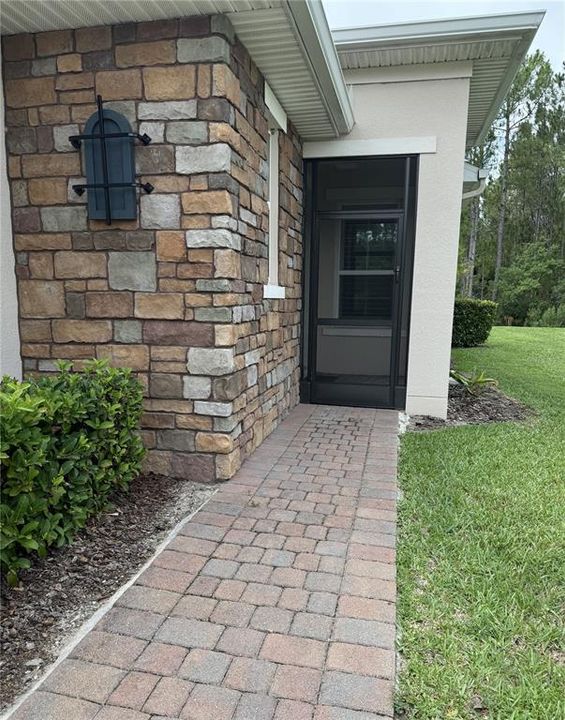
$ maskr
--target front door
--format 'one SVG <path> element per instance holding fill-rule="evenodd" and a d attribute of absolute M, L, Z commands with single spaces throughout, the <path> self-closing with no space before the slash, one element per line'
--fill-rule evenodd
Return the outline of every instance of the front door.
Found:
<path fill-rule="evenodd" d="M 372 209 L 366 209 L 367 200 L 355 203 L 354 193 L 347 192 L 347 202 L 338 203 L 339 209 L 328 209 L 328 203 L 313 211 L 311 221 L 311 234 L 309 312 L 309 401 L 316 403 L 390 408 L 403 406 L 405 395 L 405 374 L 407 346 L 407 302 L 406 283 L 410 282 L 407 271 L 406 230 L 406 209 L 403 202 L 395 201 L 389 188 L 387 203 L 398 207 L 379 207 L 378 196 L 371 200 Z"/>

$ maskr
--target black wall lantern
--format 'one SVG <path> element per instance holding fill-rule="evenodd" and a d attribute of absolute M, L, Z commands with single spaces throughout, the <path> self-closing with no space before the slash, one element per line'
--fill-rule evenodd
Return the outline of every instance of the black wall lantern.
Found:
<path fill-rule="evenodd" d="M 87 182 L 82 184 L 73 184 L 73 190 L 80 196 L 88 189 L 88 218 L 93 219 L 105 219 L 109 226 L 113 219 L 137 219 L 136 187 L 140 187 L 149 194 L 155 188 L 149 183 L 136 182 L 135 171 L 134 144 L 136 139 L 148 146 L 152 139 L 146 134 L 140 135 L 132 131 L 129 121 L 121 114 L 115 111 L 103 108 L 102 97 L 97 95 L 97 110 L 87 121 L 84 134 L 69 137 L 72 146 L 80 150 L 81 142 L 85 142 L 84 160 Z"/>

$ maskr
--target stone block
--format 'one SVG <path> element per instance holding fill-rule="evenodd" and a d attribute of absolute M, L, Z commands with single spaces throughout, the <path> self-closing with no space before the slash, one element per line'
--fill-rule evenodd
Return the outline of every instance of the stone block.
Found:
<path fill-rule="evenodd" d="M 137 147 L 135 157 L 137 174 L 149 175 L 174 173 L 175 163 L 174 149 L 166 145 L 152 145 Z M 152 136 L 153 142 L 158 142 Z"/>
<path fill-rule="evenodd" d="M 30 233 L 39 232 L 41 229 L 40 217 L 38 208 L 30 207 L 18 207 L 13 210 L 12 216 L 14 233 Z"/>
<path fill-rule="evenodd" d="M 101 51 L 96 51 L 88 53 L 82 55 L 82 62 L 84 70 L 94 70 L 99 71 L 105 69 L 111 69 L 115 67 L 113 53 L 111 50 L 103 50 Z"/>
<path fill-rule="evenodd" d="M 247 386 L 247 378 L 246 371 L 241 371 L 230 376 L 217 378 L 213 382 L 213 396 L 216 400 L 225 401 L 229 401 L 233 400 L 244 392 Z"/>
<path fill-rule="evenodd" d="M 78 320 L 62 319 L 53 321 L 53 337 L 55 342 L 60 343 L 76 342 L 93 343 L 105 343 L 111 340 L 112 336 L 112 326 L 110 321 L 106 320 Z"/>
<path fill-rule="evenodd" d="M 50 342 L 52 338 L 49 320 L 20 320 L 20 336 L 22 342 Z"/>
<path fill-rule="evenodd" d="M 179 63 L 230 63 L 230 46 L 223 37 L 214 36 L 201 38 L 179 39 L 177 43 L 178 50 L 177 57 Z"/>
<path fill-rule="evenodd" d="M 30 253 L 28 265 L 31 278 L 38 279 L 53 279 L 53 257 L 51 253 L 47 252 L 39 252 L 37 253 Z"/>
<path fill-rule="evenodd" d="M 204 307 L 200 308 L 196 308 L 194 312 L 195 321 L 209 322 L 230 323 L 232 318 L 231 308 L 227 307 Z"/>
<path fill-rule="evenodd" d="M 56 89 L 62 91 L 66 91 L 93 88 L 94 84 L 94 76 L 92 72 L 83 72 L 79 73 L 76 73 L 64 75 L 60 75 L 56 80 Z"/>
<path fill-rule="evenodd" d="M 73 251 L 60 251 L 55 254 L 55 274 L 57 278 L 66 279 L 91 278 L 106 278 L 106 257 L 104 253 Z"/>
<path fill-rule="evenodd" d="M 186 244 L 188 248 L 229 248 L 239 250 L 241 249 L 241 240 L 240 236 L 226 229 L 195 229 L 186 231 Z"/>
<path fill-rule="evenodd" d="M 135 317 L 153 319 L 183 319 L 184 315 L 184 297 L 182 293 L 136 293 L 135 298 Z"/>
<path fill-rule="evenodd" d="M 115 290 L 124 290 L 155 291 L 157 286 L 156 279 L 156 260 L 153 252 L 109 252 L 108 273 L 110 287 Z"/>
<path fill-rule="evenodd" d="M 165 68 L 144 68 L 143 75 L 145 94 L 146 100 L 176 100 L 189 99 L 195 97 L 196 74 L 194 66 L 177 66 Z"/>
<path fill-rule="evenodd" d="M 180 231 L 176 232 L 163 231 L 157 233 L 157 259 L 161 261 L 181 261 L 186 259 L 186 245 L 184 232 Z"/>
<path fill-rule="evenodd" d="M 84 106 L 76 110 L 73 107 L 72 119 L 80 122 L 84 121 L 83 116 L 86 112 L 90 112 L 91 108 L 87 104 L 91 104 L 92 110 L 96 109 L 93 104 L 95 100 L 95 95 L 92 89 L 84 89 L 80 90 L 61 92 L 59 95 L 59 99 L 61 103 L 71 105 L 79 105 Z M 79 117 L 78 113 L 82 113 Z"/>
<path fill-rule="evenodd" d="M 72 245 L 70 234 L 50 234 L 38 233 L 36 234 L 19 234 L 15 236 L 15 251 L 50 250 L 70 249 Z"/>
<path fill-rule="evenodd" d="M 141 214 L 141 224 L 143 228 L 156 229 L 177 229 L 180 225 L 180 201 L 178 195 L 170 194 L 157 195 L 152 194 L 150 195 L 143 195 L 140 200 Z"/>
<path fill-rule="evenodd" d="M 66 304 L 66 309 L 67 317 L 74 319 L 84 319 L 86 314 L 85 307 L 85 294 L 80 292 L 65 292 Z"/>
<path fill-rule="evenodd" d="M 107 344 L 97 348 L 97 357 L 107 359 L 112 366 L 130 368 L 135 371 L 145 371 L 149 369 L 149 349 L 144 345 Z"/>
<path fill-rule="evenodd" d="M 19 304 L 20 315 L 27 318 L 58 317 L 65 317 L 65 304 L 64 285 L 62 282 L 20 279 L 18 284 Z"/>
<path fill-rule="evenodd" d="M 216 250 L 214 253 L 215 276 L 221 278 L 239 278 L 241 275 L 241 258 L 240 253 L 230 250 Z"/>
<path fill-rule="evenodd" d="M 211 379 L 207 377 L 189 376 L 185 376 L 183 379 L 183 397 L 187 399 L 206 399 L 210 396 L 211 390 Z"/>
<path fill-rule="evenodd" d="M 117 67 L 131 67 L 136 66 L 145 67 L 155 65 L 169 64 L 175 62 L 176 49 L 174 40 L 161 41 L 120 45 L 115 48 L 116 60 Z"/>
<path fill-rule="evenodd" d="M 141 135 L 146 134 L 151 138 L 153 143 L 164 143 L 165 124 L 162 122 L 157 122 L 151 121 L 149 122 L 143 122 L 140 124 L 139 131 Z M 138 146 L 136 156 L 141 148 Z"/>
<path fill-rule="evenodd" d="M 213 67 L 212 80 L 212 95 L 218 97 L 225 97 L 231 102 L 238 107 L 240 103 L 240 86 L 238 78 L 234 74 L 228 65 L 216 65 Z"/>
<path fill-rule="evenodd" d="M 50 58 L 45 58 L 33 60 L 31 66 L 31 73 L 33 76 L 40 77 L 44 76 L 53 75 L 56 73 L 56 57 L 48 57 Z"/>
<path fill-rule="evenodd" d="M 176 171 L 181 174 L 192 174 L 214 172 L 227 172 L 230 170 L 232 154 L 231 148 L 226 143 L 218 143 L 211 145 L 206 145 L 198 147 L 186 146 L 176 148 Z"/>
<path fill-rule="evenodd" d="M 14 207 L 18 207 L 27 206 L 29 203 L 26 181 L 20 180 L 15 180 L 11 182 L 12 196 L 12 203 Z M 184 233 L 183 235 L 183 246 L 184 244 Z"/>
<path fill-rule="evenodd" d="M 166 138 L 168 142 L 175 144 L 182 144 L 186 145 L 206 143 L 208 138 L 208 134 L 207 123 L 200 121 L 190 121 L 179 121 L 168 123 L 166 130 Z"/>
<path fill-rule="evenodd" d="M 11 62 L 3 62 L 3 74 L 5 80 L 22 78 L 30 76 L 31 70 L 31 62 L 28 60 L 21 60 L 23 61 Z M 27 114 L 24 110 L 19 112 L 24 113 L 24 117 L 18 116 L 17 111 L 8 111 L 6 115 L 6 124 L 11 125 L 26 125 L 28 121 Z M 14 121 L 18 118 L 17 123 Z"/>
<path fill-rule="evenodd" d="M 57 66 L 57 70 L 59 73 L 76 72 L 80 72 L 82 69 L 82 59 L 80 54 L 73 53 L 71 54 L 62 55 L 56 58 Z"/>
<path fill-rule="evenodd" d="M 114 341 L 122 343 L 137 343 L 142 341 L 142 324 L 140 321 L 132 320 L 116 320 L 114 323 Z"/>
<path fill-rule="evenodd" d="M 184 321 L 158 321 L 148 320 L 144 322 L 143 335 L 144 341 L 151 344 L 164 345 L 180 345 L 202 347 L 209 347 L 213 342 L 213 330 L 212 325 L 203 323 Z M 194 374 L 208 374 L 207 372 Z"/>
<path fill-rule="evenodd" d="M 40 105 L 47 105 L 57 103 L 57 95 L 55 89 L 55 79 L 42 77 L 40 78 L 28 78 L 22 79 L 6 80 L 5 85 L 5 98 L 6 106 L 12 108 L 34 107 Z"/>
<path fill-rule="evenodd" d="M 135 132 L 135 129 L 137 124 L 136 103 L 130 100 L 125 100 L 123 101 L 112 101 L 104 103 L 105 108 L 113 110 L 122 114 L 126 117 Z M 140 148 L 136 146 L 136 153 Z"/>
<path fill-rule="evenodd" d="M 141 22 L 136 25 L 137 37 L 138 40 L 154 40 L 170 38 L 176 38 L 178 34 L 178 20 L 173 18 L 155 21 Z"/>
<path fill-rule="evenodd" d="M 9 153 L 17 154 L 36 153 L 38 148 L 36 130 L 28 127 L 9 127 L 6 132 L 6 146 Z"/>
<path fill-rule="evenodd" d="M 88 292 L 86 295 L 86 313 L 88 317 L 103 318 L 128 318 L 132 316 L 133 312 L 133 295 L 128 292 L 121 292 L 104 291 L 100 292 Z"/>
<path fill-rule="evenodd" d="M 214 482 L 216 478 L 215 469 L 214 456 L 210 454 L 190 453 L 174 453 L 172 459 L 171 473 L 173 477 L 177 477 L 196 482 Z"/>
<path fill-rule="evenodd" d="M 235 30 L 228 16 L 223 14 L 219 14 L 211 17 L 211 33 L 222 35 L 232 44 L 235 40 Z"/>
<path fill-rule="evenodd" d="M 16 61 L 20 60 L 31 59 L 35 57 L 34 35 L 27 33 L 24 34 L 9 35 L 2 37 L 2 47 L 3 57 L 5 61 Z"/>
<path fill-rule="evenodd" d="M 55 154 L 33 155 L 27 155 L 22 158 L 23 177 L 48 177 L 78 175 L 80 174 L 80 157 L 78 153 L 70 155 L 54 153 Z"/>
<path fill-rule="evenodd" d="M 234 212 L 234 203 L 231 195 L 227 191 L 219 190 L 214 191 L 204 191 L 202 192 L 194 191 L 182 194 L 182 200 L 183 212 L 189 214 L 230 214 Z"/>
<path fill-rule="evenodd" d="M 225 375 L 235 370 L 235 361 L 233 349 L 225 348 L 215 348 L 189 347 L 188 354 L 187 368 L 190 373 L 196 375 L 211 375 L 216 376 Z"/>
<path fill-rule="evenodd" d="M 47 232 L 60 232 L 80 230 L 87 230 L 87 225 L 86 208 L 82 207 L 45 207 L 41 209 L 41 216 L 43 225 L 43 229 Z"/>
<path fill-rule="evenodd" d="M 67 202 L 73 204 L 82 205 L 86 205 L 88 199 L 86 193 L 82 196 L 76 193 L 73 187 L 74 185 L 86 183 L 86 177 L 72 177 L 67 179 L 66 198 Z"/>
<path fill-rule="evenodd" d="M 99 26 L 97 27 L 88 27 L 75 30 L 76 46 L 76 51 L 82 53 L 93 51 L 103 50 L 111 48 L 112 45 L 111 26 Z"/>
<path fill-rule="evenodd" d="M 128 70 L 104 71 L 96 73 L 96 94 L 100 94 L 106 100 L 140 99 L 142 96 L 142 86 L 140 69 L 132 69 Z"/>
<path fill-rule="evenodd" d="M 237 449 L 227 454 L 220 454 L 215 457 L 216 477 L 219 480 L 226 480 L 231 478 L 241 466 L 241 457 L 240 450 Z"/>
<path fill-rule="evenodd" d="M 53 55 L 57 55 L 73 51 L 73 34 L 72 30 L 57 30 L 35 34 L 37 53 L 40 57 Z"/>
<path fill-rule="evenodd" d="M 196 434 L 195 445 L 197 451 L 204 452 L 222 453 L 223 454 L 231 452 L 233 449 L 233 440 L 229 435 L 217 433 L 204 433 L 200 432 Z"/>
<path fill-rule="evenodd" d="M 197 104 L 195 100 L 187 100 L 189 101 L 155 102 L 145 102 L 139 103 L 138 110 L 138 116 L 140 120 L 184 120 L 196 117 L 197 109 Z"/>
<path fill-rule="evenodd" d="M 200 280 L 197 280 L 196 287 L 197 290 L 203 292 L 222 293 L 226 292 L 227 293 L 231 292 L 232 288 L 232 283 L 226 279 L 219 279 L 209 280 L 204 279 Z"/>
<path fill-rule="evenodd" d="M 233 107 L 226 98 L 210 98 L 198 100 L 198 118 L 204 120 L 233 124 L 235 120 L 235 112 Z"/>
<path fill-rule="evenodd" d="M 39 111 L 40 122 L 45 125 L 55 125 L 68 123 L 70 116 L 69 108 L 61 105 L 56 106 L 48 106 L 40 108 Z"/>
<path fill-rule="evenodd" d="M 65 179 L 61 178 L 53 178 L 45 179 L 35 178 L 29 180 L 28 189 L 30 202 L 35 205 L 50 205 L 62 203 L 66 203 L 67 199 L 67 183 Z"/>
<path fill-rule="evenodd" d="M 165 373 L 156 373 L 151 375 L 150 380 L 150 394 L 152 398 L 159 398 L 174 399 L 182 397 L 182 381 L 180 375 Z"/>
<path fill-rule="evenodd" d="M 174 450 L 182 452 L 193 452 L 195 449 L 195 433 L 188 430 L 163 429 L 157 432 L 157 448 L 168 450 Z"/>
<path fill-rule="evenodd" d="M 71 144 L 69 140 L 70 136 L 79 134 L 79 130 L 78 125 L 74 124 L 55 127 L 53 129 L 54 142 L 55 150 L 59 152 L 76 152 L 76 150 Z"/>

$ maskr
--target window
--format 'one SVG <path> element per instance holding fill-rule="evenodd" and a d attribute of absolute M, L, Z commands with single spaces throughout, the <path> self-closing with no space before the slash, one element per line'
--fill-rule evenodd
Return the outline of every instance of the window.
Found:
<path fill-rule="evenodd" d="M 285 113 L 267 84 L 265 84 L 265 99 L 269 124 L 268 161 L 268 193 L 269 227 L 268 250 L 268 281 L 264 289 L 264 298 L 285 298 L 285 288 L 280 286 L 278 274 L 279 268 L 279 137 L 280 131 L 286 132 L 287 120 Z"/>
<path fill-rule="evenodd" d="M 392 288 L 394 279 L 393 272 L 398 232 L 397 222 L 366 220 L 343 220 L 340 254 L 339 289 L 339 318 L 344 319 L 375 319 L 390 321 L 392 317 Z"/>

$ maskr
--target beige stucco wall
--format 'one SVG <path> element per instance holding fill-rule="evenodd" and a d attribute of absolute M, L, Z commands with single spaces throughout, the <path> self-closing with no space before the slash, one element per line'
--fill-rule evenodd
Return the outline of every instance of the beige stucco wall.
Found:
<path fill-rule="evenodd" d="M 16 289 L 15 262 L 13 248 L 10 206 L 10 193 L 8 184 L 5 143 L 4 98 L 2 85 L 0 82 L 0 376 L 7 374 L 17 378 L 21 378 L 21 363 L 18 324 L 17 294 Z M 0 60 L 0 77 L 1 75 L 1 58 Z"/>
<path fill-rule="evenodd" d="M 346 72 L 355 114 L 356 125 L 347 137 L 332 141 L 305 145 L 305 157 L 358 154 L 399 154 L 420 152 L 415 251 L 407 389 L 407 412 L 414 414 L 428 414 L 444 417 L 446 413 L 454 294 L 455 288 L 469 86 L 471 71 L 469 62 L 440 65 Z"/>

